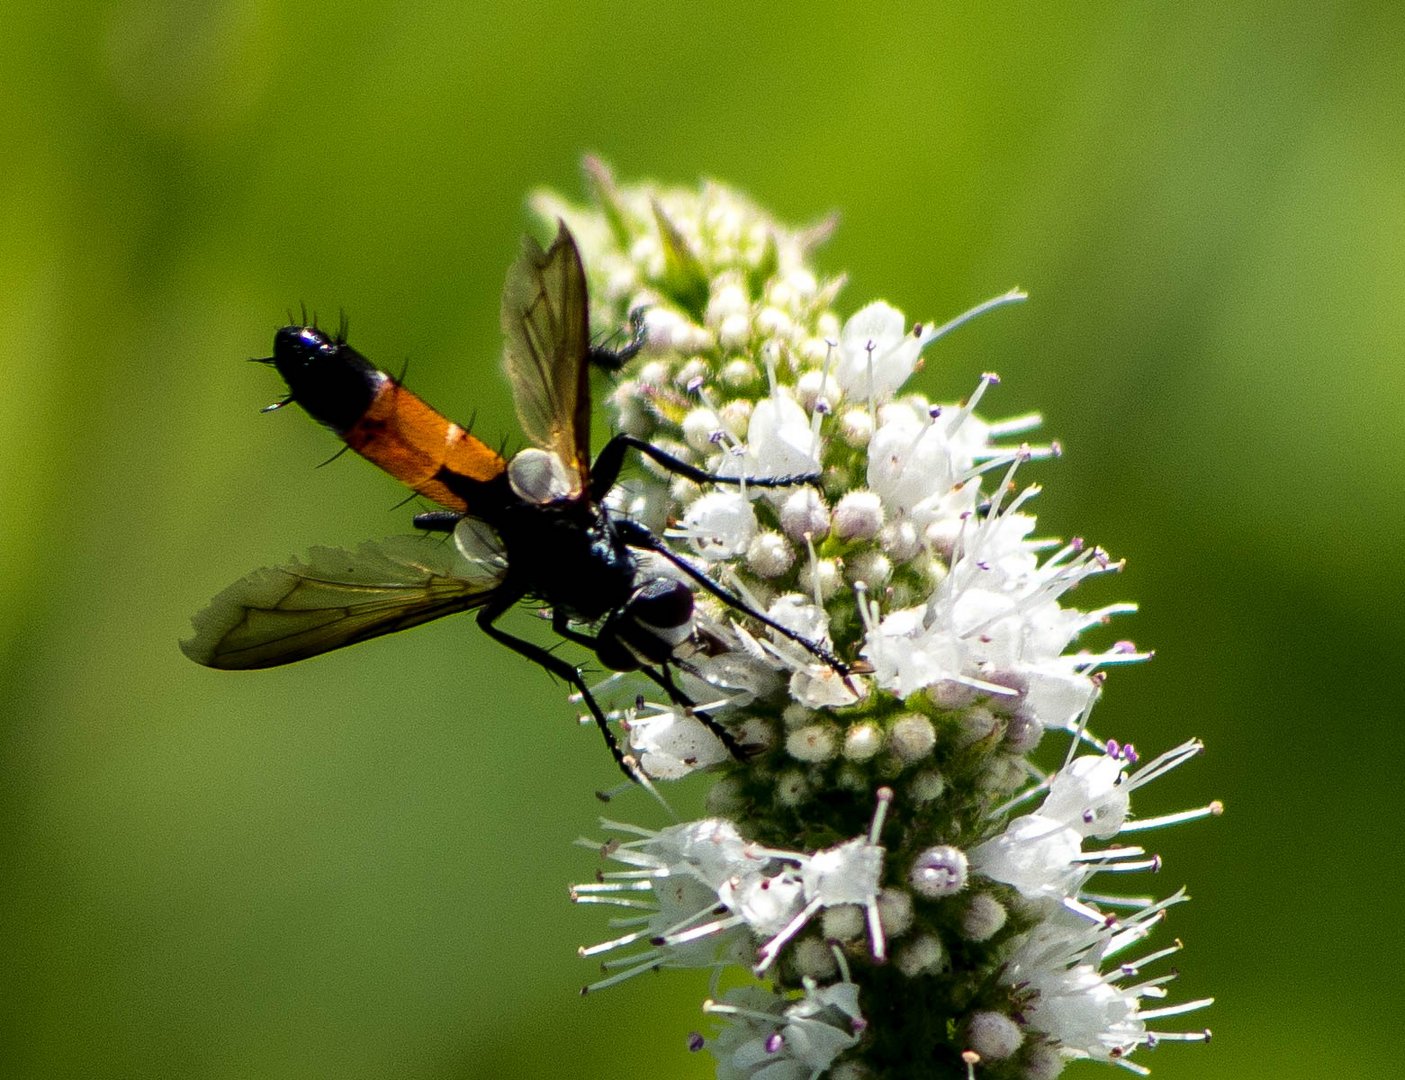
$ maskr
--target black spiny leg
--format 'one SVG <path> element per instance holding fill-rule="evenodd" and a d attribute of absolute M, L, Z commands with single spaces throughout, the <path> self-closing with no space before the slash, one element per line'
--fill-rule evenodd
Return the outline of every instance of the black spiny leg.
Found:
<path fill-rule="evenodd" d="M 649 530 L 636 522 L 623 518 L 615 520 L 626 545 L 655 552 L 676 566 L 710 593 L 730 607 L 759 622 L 800 646 L 847 681 L 852 669 L 827 649 L 782 625 L 756 609 L 740 596 L 714 581 L 684 558 L 674 552 Z"/>
<path fill-rule="evenodd" d="M 735 760 L 744 761 L 750 756 L 747 750 L 722 723 L 705 711 L 697 709 L 694 702 L 677 686 L 666 661 L 657 666 L 640 662 L 634 670 L 640 671 L 663 690 L 673 705 L 699 720 L 724 746 Z M 601 644 L 600 638 L 575 630 L 561 614 L 553 613 L 552 624 L 554 632 L 566 639 L 590 649 L 599 655 Z"/>
<path fill-rule="evenodd" d="M 614 760 L 622 772 L 633 782 L 641 782 L 637 764 L 633 758 L 623 752 L 603 712 L 591 693 L 578 669 L 542 647 L 519 638 L 496 627 L 495 622 L 519 600 L 520 596 L 508 594 L 497 598 L 481 609 L 477 617 L 478 625 L 492 638 L 572 686 L 581 696 L 598 727 Z"/>
<path fill-rule="evenodd" d="M 618 371 L 626 363 L 637 355 L 647 338 L 647 329 L 645 323 L 645 315 L 647 308 L 641 306 L 631 310 L 628 317 L 631 335 L 626 344 L 617 349 L 604 345 L 591 347 L 589 354 L 589 362 L 607 371 Z"/>
<path fill-rule="evenodd" d="M 591 468 L 591 496 L 599 502 L 615 484 L 622 466 L 625 453 L 632 448 L 653 460 L 669 472 L 701 484 L 707 483 L 762 488 L 782 488 L 817 483 L 820 478 L 819 474 L 800 474 L 777 477 L 729 477 L 707 472 L 682 460 L 644 440 L 623 433 L 613 436 L 597 456 Z"/>

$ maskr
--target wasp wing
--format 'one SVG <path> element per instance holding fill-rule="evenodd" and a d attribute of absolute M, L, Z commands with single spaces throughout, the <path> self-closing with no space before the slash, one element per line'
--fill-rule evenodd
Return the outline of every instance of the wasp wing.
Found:
<path fill-rule="evenodd" d="M 486 604 L 503 578 L 504 565 L 495 559 L 467 560 L 452 546 L 409 535 L 364 543 L 356 551 L 319 547 L 285 565 L 255 570 L 221 592 L 192 621 L 194 635 L 181 643 L 182 652 L 199 663 L 219 669 L 256 669 L 289 663 Z"/>
<path fill-rule="evenodd" d="M 555 454 L 568 469 L 574 469 L 573 493 L 583 489 L 588 478 L 590 402 L 588 382 L 589 331 L 587 286 L 581 259 L 573 237 L 562 222 L 555 240 L 547 252 L 530 236 L 524 240 L 522 253 L 509 271 L 504 290 L 501 318 L 505 341 L 505 362 L 521 427 L 532 444 Z"/>

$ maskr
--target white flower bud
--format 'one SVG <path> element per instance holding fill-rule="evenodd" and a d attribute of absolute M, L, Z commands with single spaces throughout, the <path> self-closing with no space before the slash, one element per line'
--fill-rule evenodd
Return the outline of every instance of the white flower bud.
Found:
<path fill-rule="evenodd" d="M 828 943 L 816 937 L 807 936 L 794 943 L 789 956 L 789 963 L 795 975 L 820 980 L 829 980 L 837 972 L 837 963 L 832 949 Z"/>
<path fill-rule="evenodd" d="M 927 849 L 918 855 L 909 870 L 908 879 L 914 890 L 920 895 L 930 899 L 935 899 L 955 894 L 965 887 L 968 874 L 968 861 L 963 851 L 950 845 L 939 845 Z"/>
<path fill-rule="evenodd" d="M 752 402 L 747 399 L 738 398 L 728 402 L 722 406 L 720 414 L 721 423 L 730 434 L 738 438 L 744 438 L 748 430 L 754 407 Z"/>
<path fill-rule="evenodd" d="M 813 412 L 820 400 L 831 400 L 838 390 L 832 379 L 826 380 L 824 371 L 811 369 L 803 372 L 797 377 L 795 387 L 798 402 L 807 410 Z"/>
<path fill-rule="evenodd" d="M 913 903 L 911 894 L 903 890 L 894 888 L 883 888 L 879 894 L 878 905 L 880 920 L 884 933 L 889 939 L 901 936 L 913 925 Z"/>
<path fill-rule="evenodd" d="M 1020 712 L 1016 712 L 1007 722 L 1005 737 L 1006 748 L 1012 753 L 1023 755 L 1033 750 L 1041 741 L 1044 730 L 1043 726 L 1039 721 Z"/>
<path fill-rule="evenodd" d="M 828 534 L 830 523 L 830 513 L 821 495 L 808 485 L 796 489 L 787 496 L 781 506 L 779 516 L 782 529 L 792 540 L 803 543 L 807 536 L 818 541 Z"/>
<path fill-rule="evenodd" d="M 746 551 L 755 533 L 756 517 L 749 501 L 737 491 L 714 491 L 703 495 L 690 505 L 684 515 L 682 528 L 699 554 L 710 561 L 720 561 L 736 557 Z"/>
<path fill-rule="evenodd" d="M 810 786 L 803 772 L 795 768 L 783 772 L 776 778 L 776 800 L 779 805 L 792 808 L 801 806 L 810 797 Z"/>
<path fill-rule="evenodd" d="M 773 306 L 765 306 L 758 314 L 756 318 L 756 328 L 762 335 L 775 338 L 788 338 L 792 336 L 795 330 L 795 326 L 789 315 Z"/>
<path fill-rule="evenodd" d="M 936 743 L 936 734 L 934 726 L 928 718 L 919 714 L 909 714 L 901 717 L 892 724 L 889 734 L 889 745 L 894 754 L 905 764 L 911 764 L 930 755 Z"/>
<path fill-rule="evenodd" d="M 910 978 L 923 974 L 932 974 L 938 972 L 944 965 L 946 953 L 939 938 L 930 933 L 922 933 L 914 936 L 897 951 L 894 958 L 898 968 L 902 973 Z"/>
<path fill-rule="evenodd" d="M 881 529 L 884 521 L 883 507 L 879 496 L 871 491 L 860 490 L 847 492 L 840 500 L 833 513 L 833 531 L 841 541 L 874 539 Z"/>
<path fill-rule="evenodd" d="M 748 386 L 758 378 L 758 371 L 754 363 L 742 358 L 736 358 L 727 362 L 721 371 L 721 380 L 728 386 L 736 388 Z"/>
<path fill-rule="evenodd" d="M 645 396 L 641 393 L 639 384 L 633 380 L 625 380 L 616 387 L 611 396 L 611 402 L 615 409 L 616 420 L 615 425 L 619 431 L 643 438 L 651 433 L 653 426 L 653 418 L 647 407 Z"/>
<path fill-rule="evenodd" d="M 834 559 L 827 558 L 810 561 L 800 570 L 799 583 L 806 593 L 814 595 L 818 583 L 818 592 L 821 600 L 826 601 L 832 597 L 841 584 L 841 575 L 837 564 Z"/>
<path fill-rule="evenodd" d="M 786 750 L 792 758 L 808 763 L 818 763 L 830 760 L 836 756 L 836 739 L 834 729 L 829 724 L 811 724 L 791 732 L 786 741 Z"/>
<path fill-rule="evenodd" d="M 750 337 L 751 329 L 751 323 L 746 314 L 727 315 L 718 328 L 718 336 L 719 344 L 725 348 L 737 349 L 746 344 Z"/>
<path fill-rule="evenodd" d="M 673 375 L 673 382 L 675 386 L 684 391 L 691 392 L 694 382 L 700 384 L 706 380 L 710 373 L 710 368 L 707 362 L 699 357 L 692 357 L 680 366 Z"/>
<path fill-rule="evenodd" d="M 854 584 L 863 583 L 870 591 L 884 587 L 892 576 L 892 560 L 882 552 L 868 551 L 850 555 L 844 564 L 844 576 Z"/>
<path fill-rule="evenodd" d="M 825 938 L 838 941 L 851 941 L 866 933 L 866 922 L 864 908 L 853 904 L 843 904 L 824 909 L 821 918 L 821 932 Z"/>
<path fill-rule="evenodd" d="M 690 447 L 702 454 L 706 454 L 715 450 L 714 439 L 721 430 L 721 420 L 711 408 L 699 407 L 690 411 L 684 418 L 680 426 L 685 440 Z"/>
<path fill-rule="evenodd" d="M 880 534 L 880 543 L 886 553 L 894 560 L 901 563 L 907 562 L 919 554 L 922 549 L 916 526 L 908 519 L 886 522 Z"/>
<path fill-rule="evenodd" d="M 745 318 L 749 312 L 750 302 L 745 288 L 738 280 L 715 282 L 707 304 L 705 315 L 705 323 L 709 328 L 718 329 L 730 318 L 738 316 Z"/>
<path fill-rule="evenodd" d="M 1000 725 L 999 721 L 991 710 L 983 706 L 976 706 L 964 711 L 960 717 L 958 734 L 956 740 L 959 747 L 965 748 L 988 739 L 997 732 Z"/>
<path fill-rule="evenodd" d="M 962 914 L 960 924 L 963 935 L 966 939 L 975 942 L 986 942 L 1003 928 L 1009 916 L 1004 906 L 988 893 L 976 893 L 970 897 L 966 909 Z"/>
<path fill-rule="evenodd" d="M 740 776 L 729 775 L 719 778 L 708 790 L 705 797 L 705 806 L 708 814 L 717 817 L 724 817 L 733 815 L 746 807 L 746 800 Z"/>
<path fill-rule="evenodd" d="M 846 445 L 856 449 L 867 447 L 873 435 L 873 417 L 865 407 L 854 407 L 845 410 L 840 416 L 839 427 L 840 437 Z"/>
<path fill-rule="evenodd" d="M 747 550 L 746 559 L 748 568 L 759 577 L 770 579 L 782 576 L 790 570 L 795 560 L 795 553 L 789 542 L 780 533 L 768 530 L 755 535 Z"/>
<path fill-rule="evenodd" d="M 933 770 L 925 770 L 915 774 L 909 782 L 908 791 L 913 800 L 919 803 L 930 802 L 940 797 L 946 789 L 946 782 L 940 773 Z"/>
<path fill-rule="evenodd" d="M 844 756 L 850 760 L 860 762 L 869 760 L 882 748 L 883 736 L 881 728 L 873 722 L 864 722 L 850 728 L 845 735 L 843 751 Z"/>
<path fill-rule="evenodd" d="M 1009 1016 L 991 1011 L 979 1011 L 972 1014 L 968 1020 L 966 1033 L 968 1046 L 986 1060 L 1001 1061 L 1008 1059 L 1017 1051 L 1023 1041 L 1023 1031 Z"/>
<path fill-rule="evenodd" d="M 1023 1080 L 1054 1080 L 1062 1074 L 1068 1059 L 1063 1056 L 1058 1049 L 1047 1043 L 1040 1043 L 1031 1047 L 1024 1056 L 1023 1069 Z"/>

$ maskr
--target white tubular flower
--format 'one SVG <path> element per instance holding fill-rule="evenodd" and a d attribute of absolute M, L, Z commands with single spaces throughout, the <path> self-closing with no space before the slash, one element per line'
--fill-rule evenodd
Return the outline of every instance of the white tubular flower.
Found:
<path fill-rule="evenodd" d="M 847 396 L 885 401 L 905 382 L 914 370 L 923 344 L 920 328 L 915 334 L 906 326 L 901 312 L 880 300 L 863 308 L 845 322 L 840 340 L 840 358 L 836 371 L 836 379 Z"/>
<path fill-rule="evenodd" d="M 1070 593 L 1121 567 L 1093 543 L 1041 539 L 1033 510 L 1038 489 L 1022 475 L 1060 448 L 1025 441 L 1042 420 L 1034 414 L 993 421 L 979 415 L 999 379 L 929 369 L 915 388 L 924 349 L 966 320 L 1025 295 L 1012 289 L 942 325 L 913 324 L 884 300 L 835 310 L 842 279 L 822 279 L 809 257 L 833 224 L 788 229 L 735 191 L 618 184 L 603 164 L 587 163 L 593 207 L 537 196 L 546 230 L 562 218 L 578 238 L 589 280 L 593 333 L 608 337 L 642 306 L 647 337 L 610 398 L 616 427 L 686 463 L 681 471 L 651 459 L 609 498 L 610 513 L 652 530 L 669 548 L 640 556 L 639 581 L 669 575 L 693 589 L 693 613 L 665 658 L 600 683 L 639 777 L 660 783 L 703 772 L 713 777 L 706 818 L 655 830 L 607 822 L 617 839 L 597 848 L 610 865 L 571 893 L 577 902 L 615 908 L 608 939 L 580 951 L 604 961 L 594 990 L 656 968 L 708 968 L 717 1035 L 688 1041 L 713 1053 L 722 1080 L 873 1080 L 893 1076 L 1052 1080 L 1068 1059 L 1091 1058 L 1143 1072 L 1127 1055 L 1161 1040 L 1203 1040 L 1205 1032 L 1158 1032 L 1156 1020 L 1209 1003 L 1164 1004 L 1166 977 L 1138 973 L 1172 948 L 1127 961 L 1184 893 L 1161 900 L 1102 889 L 1115 876 L 1161 865 L 1129 836 L 1220 812 L 1218 803 L 1151 819 L 1133 816 L 1132 793 L 1201 751 L 1194 739 L 1149 762 L 1090 733 L 1091 714 L 1112 668 L 1150 657 L 1126 642 L 1087 644 L 1082 636 L 1136 607 L 1103 600 L 1075 608 Z M 717 993 L 724 971 L 770 984 Z M 616 617 L 580 633 L 631 633 Z"/>
<path fill-rule="evenodd" d="M 809 978 L 804 980 L 804 996 L 796 999 L 751 987 L 730 990 L 720 1002 L 704 1002 L 704 1011 L 731 1022 L 707 1046 L 718 1061 L 718 1080 L 815 1080 L 826 1072 L 840 1054 L 856 1045 L 866 1025 L 858 1004 L 858 986 L 846 980 L 821 988 Z"/>

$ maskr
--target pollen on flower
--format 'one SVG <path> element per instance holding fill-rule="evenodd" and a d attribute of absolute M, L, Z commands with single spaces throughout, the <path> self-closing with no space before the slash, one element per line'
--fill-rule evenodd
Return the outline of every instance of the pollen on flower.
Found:
<path fill-rule="evenodd" d="M 1209 1004 L 1207 999 L 1163 1005 L 1170 975 L 1140 974 L 1177 951 L 1147 941 L 1184 892 L 1158 899 L 1116 886 L 1161 865 L 1145 836 L 1220 813 L 1216 801 L 1149 818 L 1135 813 L 1141 788 L 1201 752 L 1194 739 L 1149 759 L 1095 734 L 1092 713 L 1111 671 L 1150 656 L 1124 641 L 1091 645 L 1082 636 L 1136 610 L 1131 603 L 1072 604 L 1122 565 L 1093 544 L 1042 537 L 1033 511 L 1041 490 L 1027 475 L 1059 452 L 1034 413 L 987 420 L 999 380 L 953 369 L 938 342 L 961 325 L 1025 296 L 1011 289 L 941 324 L 912 321 L 888 301 L 842 297 L 843 278 L 820 276 L 811 259 L 834 220 L 792 229 L 725 185 L 621 184 L 593 158 L 586 167 L 594 205 L 581 207 L 545 193 L 533 199 L 547 229 L 563 219 L 578 239 L 589 280 L 592 333 L 604 340 L 644 309 L 645 343 L 609 398 L 616 427 L 728 482 L 698 482 L 649 460 L 609 497 L 609 511 L 650 527 L 676 558 L 641 557 L 639 573 L 696 584 L 693 616 L 667 659 L 597 686 L 647 779 L 710 775 L 706 818 L 653 830 L 610 821 L 598 876 L 572 891 L 577 904 L 609 907 L 616 915 L 606 939 L 581 951 L 603 962 L 595 990 L 659 968 L 707 968 L 713 980 L 715 1034 L 691 1039 L 717 1057 L 719 1080 L 846 1080 L 929 1073 L 935 1061 L 972 1080 L 1053 1080 L 1067 1060 L 1085 1058 L 1145 1072 L 1129 1055 L 1161 1042 L 1205 1040 L 1205 1031 L 1160 1031 L 1162 1020 Z M 716 994 L 726 972 L 751 972 L 772 983 Z"/>

